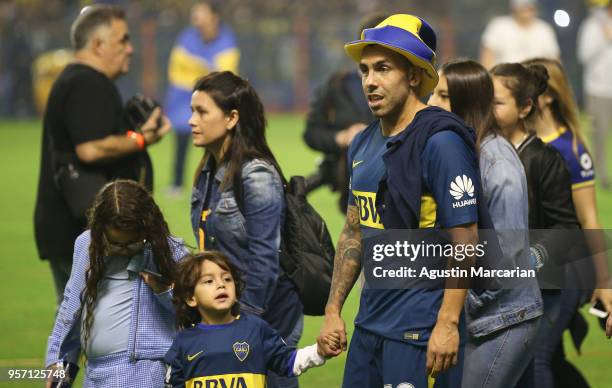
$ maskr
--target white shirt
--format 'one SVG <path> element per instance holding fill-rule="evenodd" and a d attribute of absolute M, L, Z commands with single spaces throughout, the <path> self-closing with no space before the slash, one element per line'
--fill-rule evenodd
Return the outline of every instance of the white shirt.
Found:
<path fill-rule="evenodd" d="M 536 19 L 532 24 L 526 27 L 518 24 L 512 16 L 501 16 L 493 19 L 487 26 L 482 36 L 482 45 L 491 50 L 494 54 L 496 64 L 500 63 L 519 62 L 537 57 L 543 57 L 547 58 L 558 59 L 560 55 L 560 51 L 553 28 L 547 23 L 540 19 Z"/>
<path fill-rule="evenodd" d="M 580 28 L 578 36 L 578 58 L 584 67 L 583 80 L 586 94 L 594 96 L 612 98 L 612 40 L 606 38 L 604 28 L 606 24 L 612 28 L 612 18 L 607 11 L 601 9 L 597 9 L 584 21 Z"/>

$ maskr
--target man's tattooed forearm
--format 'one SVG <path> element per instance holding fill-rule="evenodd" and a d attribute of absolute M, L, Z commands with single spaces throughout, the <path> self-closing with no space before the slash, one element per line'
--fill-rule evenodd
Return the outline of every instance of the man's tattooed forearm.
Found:
<path fill-rule="evenodd" d="M 355 208 L 349 208 L 347 215 L 347 220 L 340 237 L 336 251 L 331 289 L 328 303 L 340 309 L 358 277 L 361 269 L 361 233 L 359 227 L 358 214 Z"/>

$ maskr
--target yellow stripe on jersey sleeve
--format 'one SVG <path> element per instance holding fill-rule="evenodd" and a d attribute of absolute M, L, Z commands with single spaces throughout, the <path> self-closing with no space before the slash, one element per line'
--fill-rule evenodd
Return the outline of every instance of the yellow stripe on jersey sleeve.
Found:
<path fill-rule="evenodd" d="M 215 60 L 216 69 L 219 71 L 230 71 L 238 75 L 238 66 L 240 55 L 239 50 L 235 48 L 231 48 L 216 55 Z"/>
<path fill-rule="evenodd" d="M 420 213 L 419 228 L 432 228 L 435 226 L 437 205 L 433 196 L 429 194 L 426 194 L 421 196 L 421 206 Z"/>
<path fill-rule="evenodd" d="M 572 190 L 578 189 L 595 185 L 595 182 L 592 178 L 592 180 L 576 183 L 572 184 L 571 187 Z"/>
<path fill-rule="evenodd" d="M 186 388 L 261 388 L 265 388 L 266 384 L 266 376 L 262 374 L 244 373 L 240 373 L 238 374 L 227 374 L 192 378 L 186 382 Z"/>
<path fill-rule="evenodd" d="M 196 80 L 201 77 L 209 73 L 209 64 L 203 59 L 190 53 L 182 47 L 179 46 L 174 48 L 171 52 L 169 62 L 168 75 L 170 83 L 175 86 L 184 89 L 191 90 Z"/>

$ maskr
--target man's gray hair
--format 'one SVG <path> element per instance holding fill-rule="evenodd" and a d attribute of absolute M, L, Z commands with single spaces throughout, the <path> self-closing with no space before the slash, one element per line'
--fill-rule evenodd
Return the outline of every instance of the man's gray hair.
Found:
<path fill-rule="evenodd" d="M 77 51 L 83 49 L 87 44 L 91 38 L 92 34 L 99 26 L 104 25 L 110 26 L 113 19 L 118 19 L 125 20 L 126 16 L 124 10 L 118 6 L 97 4 L 97 5 L 88 6 L 82 9 L 79 15 L 73 23 L 71 27 L 70 36 L 73 49 Z"/>

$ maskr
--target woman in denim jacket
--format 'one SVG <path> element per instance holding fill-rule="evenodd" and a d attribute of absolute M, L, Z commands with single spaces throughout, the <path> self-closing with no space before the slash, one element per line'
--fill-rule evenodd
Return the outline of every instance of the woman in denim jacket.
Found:
<path fill-rule="evenodd" d="M 196 82 L 191 101 L 192 116 L 189 121 L 192 130 L 194 147 L 204 147 L 205 153 L 195 175 L 191 206 L 191 220 L 194 233 L 200 250 L 218 250 L 224 252 L 243 274 L 246 285 L 240 300 L 240 311 L 260 316 L 274 327 L 289 345 L 297 345 L 302 332 L 303 324 L 302 306 L 295 287 L 279 266 L 279 251 L 285 207 L 284 196 L 284 176 L 266 141 L 265 134 L 265 119 L 263 106 L 256 92 L 246 80 L 230 72 L 212 72 Z M 270 372 L 268 376 L 268 387 L 298 387 L 297 378 L 280 377 Z"/>
<path fill-rule="evenodd" d="M 493 83 L 485 68 L 476 62 L 469 60 L 458 60 L 444 65 L 440 71 L 440 80 L 429 103 L 453 111 L 476 129 L 478 137 L 480 170 L 485 197 L 504 257 L 500 264 L 504 267 L 530 269 L 528 231 L 528 203 L 526 178 L 520 159 L 510 143 L 503 136 L 493 114 Z M 518 383 L 522 373 L 532 366 L 531 362 L 535 347 L 535 337 L 542 313 L 542 297 L 536 279 L 528 278 L 499 290 L 486 290 L 480 293 L 470 290 L 466 302 L 468 336 L 462 385 L 466 387 L 513 387 Z"/>
<path fill-rule="evenodd" d="M 146 189 L 133 181 L 120 180 L 107 184 L 98 194 L 91 211 L 89 229 L 81 234 L 75 241 L 73 266 L 47 347 L 45 366 L 49 368 L 60 368 L 67 362 L 77 364 L 82 349 L 88 359 L 84 387 L 126 387 L 134 385 L 163 388 L 165 371 L 164 357 L 176 335 L 174 310 L 170 284 L 174 282 L 176 263 L 187 254 L 181 241 L 170 236 L 168 228 L 161 212 Z"/>

